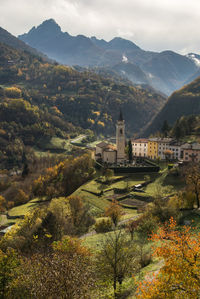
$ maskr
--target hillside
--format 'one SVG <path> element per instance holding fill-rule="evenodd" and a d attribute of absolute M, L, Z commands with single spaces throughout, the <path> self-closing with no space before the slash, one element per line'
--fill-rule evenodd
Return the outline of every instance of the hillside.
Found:
<path fill-rule="evenodd" d="M 160 130 L 164 120 L 167 120 L 170 125 L 173 125 L 177 119 L 184 115 L 196 115 L 200 114 L 200 77 L 196 79 L 196 80 L 177 91 L 172 94 L 168 99 L 166 103 L 162 109 L 156 116 L 151 123 L 144 131 L 143 135 L 147 136 L 159 130 Z"/>
<path fill-rule="evenodd" d="M 0 28 L 0 42 L 12 47 L 18 50 L 28 51 L 34 55 L 40 56 L 44 58 L 49 61 L 51 60 L 46 56 L 46 55 L 31 47 L 24 42 L 17 38 L 1 27 Z"/>
<path fill-rule="evenodd" d="M 126 127 L 127 135 L 131 135 L 141 129 L 159 110 L 164 103 L 165 99 L 160 95 L 153 91 L 141 89 L 122 83 L 117 84 L 109 78 L 104 78 L 94 73 L 86 71 L 82 72 L 78 72 L 73 68 L 47 63 L 42 59 L 24 52 L 17 51 L 7 46 L 0 44 L 1 51 L 0 62 L 1 67 L 0 78 L 0 83 L 5 85 L 16 84 L 26 90 L 27 97 L 31 98 L 32 104 L 36 104 L 49 112 L 56 110 L 60 117 L 64 120 L 70 122 L 75 126 L 79 126 L 85 129 L 91 129 L 98 134 L 100 133 L 105 134 L 115 134 L 115 124 L 121 107 L 126 121 Z"/>
<path fill-rule="evenodd" d="M 70 65 L 78 65 L 84 67 L 105 67 L 115 71 L 121 76 L 129 79 L 135 84 L 145 84 L 150 85 L 154 88 L 168 95 L 183 85 L 188 80 L 196 76 L 200 66 L 197 62 L 198 60 L 198 55 L 193 53 L 185 56 L 171 51 L 164 51 L 160 53 L 149 51 L 145 51 L 131 41 L 116 36 L 112 40 L 108 41 L 98 39 L 94 36 L 90 38 L 83 35 L 73 36 L 66 32 L 62 32 L 61 28 L 52 18 L 45 21 L 37 27 L 33 27 L 29 32 L 18 36 L 22 41 L 44 53 L 51 58 L 56 60 L 60 63 Z"/>

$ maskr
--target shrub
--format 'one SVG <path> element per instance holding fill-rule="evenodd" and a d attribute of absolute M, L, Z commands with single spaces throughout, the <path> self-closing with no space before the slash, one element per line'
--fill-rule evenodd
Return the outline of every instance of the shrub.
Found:
<path fill-rule="evenodd" d="M 95 227 L 95 231 L 98 233 L 103 233 L 108 232 L 112 230 L 112 221 L 109 219 L 103 219 L 101 220 L 97 222 L 96 221 Z"/>
<path fill-rule="evenodd" d="M 139 239 L 147 240 L 151 233 L 157 229 L 157 223 L 155 218 L 150 216 L 151 215 L 145 215 L 138 219 L 138 223 L 139 222 L 137 226 L 136 231 L 138 235 Z"/>

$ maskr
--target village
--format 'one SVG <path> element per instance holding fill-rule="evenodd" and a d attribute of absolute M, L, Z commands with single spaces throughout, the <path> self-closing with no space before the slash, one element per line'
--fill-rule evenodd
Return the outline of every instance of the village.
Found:
<path fill-rule="evenodd" d="M 145 138 L 131 139 L 131 148 L 133 160 L 130 164 L 134 165 L 137 158 L 154 160 L 157 162 L 164 160 L 169 161 L 179 161 L 180 163 L 187 162 L 200 162 L 200 144 L 196 142 L 190 143 L 182 143 L 173 138 L 167 138 L 156 137 L 152 138 Z M 128 159 L 126 153 L 125 121 L 123 118 L 122 112 L 120 110 L 119 118 L 116 124 L 116 145 L 104 141 L 97 144 L 95 150 L 95 157 L 96 161 L 97 161 L 111 165 L 121 166 L 127 163 Z"/>

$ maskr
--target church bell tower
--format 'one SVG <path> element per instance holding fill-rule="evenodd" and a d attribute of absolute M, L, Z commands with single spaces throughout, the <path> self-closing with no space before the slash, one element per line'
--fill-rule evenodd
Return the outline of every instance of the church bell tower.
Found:
<path fill-rule="evenodd" d="M 125 122 L 123 118 L 122 111 L 120 110 L 119 118 L 116 125 L 116 136 L 117 154 L 117 163 L 120 163 L 125 161 Z"/>

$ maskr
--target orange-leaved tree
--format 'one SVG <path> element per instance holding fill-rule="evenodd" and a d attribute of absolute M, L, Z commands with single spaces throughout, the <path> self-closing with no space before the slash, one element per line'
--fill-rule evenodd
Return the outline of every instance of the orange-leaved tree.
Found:
<path fill-rule="evenodd" d="M 200 292 L 200 233 L 196 233 L 190 226 L 185 226 L 181 229 L 178 229 L 177 224 L 172 217 L 167 225 L 166 223 L 157 233 L 152 235 L 152 240 L 157 241 L 155 245 L 154 254 L 158 257 L 164 259 L 164 265 L 157 274 L 151 279 L 146 279 L 146 281 L 140 283 L 137 292 L 137 298 L 143 299 L 146 298 L 159 298 L 157 299 L 166 298 L 199 298 Z"/>

